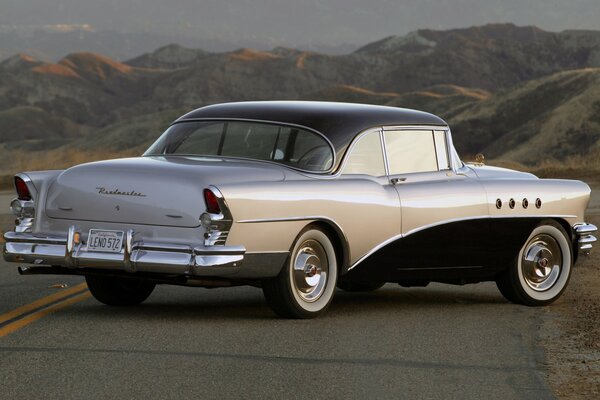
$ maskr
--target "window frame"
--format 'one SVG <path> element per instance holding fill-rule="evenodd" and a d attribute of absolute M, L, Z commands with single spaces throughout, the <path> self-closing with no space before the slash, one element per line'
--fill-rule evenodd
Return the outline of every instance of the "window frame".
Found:
<path fill-rule="evenodd" d="M 452 144 L 450 133 L 450 129 L 446 126 L 384 126 L 381 130 L 381 138 L 384 150 L 384 155 L 386 171 L 387 174 L 390 179 L 394 177 L 415 176 L 431 175 L 434 174 L 439 175 L 440 173 L 446 175 L 450 171 L 456 172 L 455 161 L 450 151 Z M 428 171 L 412 172 L 398 173 L 392 174 L 389 167 L 389 160 L 386 140 L 385 135 L 386 132 L 394 132 L 397 131 L 431 131 L 433 146 L 435 153 L 436 162 L 437 166 L 437 170 Z M 435 142 L 435 132 L 442 132 L 444 136 L 444 143 L 448 165 L 445 169 L 440 169 L 440 160 L 437 152 L 437 148 Z"/>

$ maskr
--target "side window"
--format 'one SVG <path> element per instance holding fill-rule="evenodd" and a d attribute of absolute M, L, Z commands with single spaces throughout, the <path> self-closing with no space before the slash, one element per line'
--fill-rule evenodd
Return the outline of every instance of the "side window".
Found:
<path fill-rule="evenodd" d="M 449 168 L 448 156 L 446 148 L 445 135 L 444 131 L 420 130 L 404 130 L 400 131 L 388 131 L 384 132 L 389 169 L 390 175 L 424 172 L 429 172 L 443 170 Z"/>
<path fill-rule="evenodd" d="M 347 156 L 347 160 L 342 174 L 364 174 L 378 177 L 386 174 L 385 169 L 380 137 L 380 131 L 369 133 L 359 139 L 352 149 L 350 154 Z"/>

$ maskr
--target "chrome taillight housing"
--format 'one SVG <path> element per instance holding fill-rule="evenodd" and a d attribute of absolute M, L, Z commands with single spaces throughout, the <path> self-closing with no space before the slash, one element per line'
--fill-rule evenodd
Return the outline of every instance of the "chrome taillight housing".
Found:
<path fill-rule="evenodd" d="M 15 224 L 15 232 L 31 232 L 33 227 L 35 214 L 35 205 L 33 197 L 28 185 L 22 177 L 16 176 L 14 179 L 15 188 L 17 193 L 17 198 L 12 201 L 10 206 L 11 210 L 16 217 Z"/>
<path fill-rule="evenodd" d="M 18 197 L 19 200 L 27 201 L 31 201 L 32 199 L 31 193 L 26 183 L 21 177 L 17 176 L 14 178 L 14 182 Z"/>
<path fill-rule="evenodd" d="M 206 212 L 201 215 L 199 220 L 201 226 L 205 229 L 204 238 L 204 246 L 225 245 L 229 231 L 232 225 L 233 221 L 231 214 L 221 192 L 215 186 L 211 186 L 204 189 L 203 194 L 206 205 Z"/>
<path fill-rule="evenodd" d="M 215 214 L 220 214 L 221 210 L 218 199 L 216 195 L 211 189 L 207 188 L 203 190 L 203 192 L 206 205 L 206 209 L 208 213 Z"/>

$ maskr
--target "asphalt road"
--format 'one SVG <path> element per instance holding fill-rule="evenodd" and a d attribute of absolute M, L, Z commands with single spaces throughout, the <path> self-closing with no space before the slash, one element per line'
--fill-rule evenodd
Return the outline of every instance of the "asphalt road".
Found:
<path fill-rule="evenodd" d="M 0 324 L 0 399 L 65 398 L 219 398 L 335 398 L 532 399 L 554 398 L 545 381 L 544 356 L 538 333 L 540 321 L 548 311 L 517 306 L 505 302 L 492 283 L 457 287 L 441 285 L 409 289 L 390 284 L 371 294 L 353 294 L 338 292 L 327 314 L 318 319 L 303 321 L 278 319 L 268 308 L 259 289 L 249 288 L 206 289 L 160 286 L 142 306 L 127 308 L 111 308 L 98 303 L 78 287 L 83 279 L 58 276 L 19 276 L 14 266 L 0 261 L 0 321 L 6 315 L 14 317 Z M 31 303 L 49 296 L 62 298 L 41 306 Z M 51 287 L 63 283 L 69 284 L 67 288 Z M 7 334 L 6 326 L 17 327 Z"/>

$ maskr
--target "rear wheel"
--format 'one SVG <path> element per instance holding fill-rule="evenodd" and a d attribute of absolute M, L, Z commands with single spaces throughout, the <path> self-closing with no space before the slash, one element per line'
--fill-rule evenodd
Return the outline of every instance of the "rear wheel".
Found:
<path fill-rule="evenodd" d="M 323 231 L 317 227 L 309 226 L 300 233 L 291 251 L 289 261 L 278 277 L 263 282 L 263 291 L 268 304 L 278 316 L 288 318 L 313 318 L 324 312 L 332 301 L 336 286 L 338 269 L 335 249 L 329 236 Z"/>
<path fill-rule="evenodd" d="M 155 287 L 154 283 L 148 281 L 136 279 L 87 275 L 86 280 L 89 289 L 93 296 L 99 301 L 107 305 L 116 306 L 130 306 L 140 304 L 150 296 Z"/>
<path fill-rule="evenodd" d="M 552 303 L 562 295 L 569 281 L 573 262 L 572 248 L 567 234 L 560 224 L 553 221 L 545 221 L 534 229 L 520 251 L 513 265 L 500 275 L 496 282 L 499 289 L 505 298 L 512 302 L 532 306 L 539 306 Z"/>

